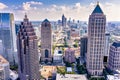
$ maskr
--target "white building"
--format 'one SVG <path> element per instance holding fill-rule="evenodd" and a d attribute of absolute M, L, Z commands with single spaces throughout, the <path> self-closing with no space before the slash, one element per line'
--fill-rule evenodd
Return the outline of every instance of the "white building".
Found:
<path fill-rule="evenodd" d="M 114 75 L 107 75 L 107 80 L 120 80 L 120 74 L 116 74 Z"/>
<path fill-rule="evenodd" d="M 58 74 L 56 76 L 56 80 L 87 80 L 86 76 L 84 75 L 72 74 L 65 74 L 65 76 Z"/>
<path fill-rule="evenodd" d="M 107 33 L 105 35 L 105 46 L 104 50 L 105 48 L 104 55 L 104 62 L 107 63 L 108 61 L 109 54 L 110 44 L 110 35 L 111 34 Z"/>
<path fill-rule="evenodd" d="M 58 62 L 62 62 L 63 56 L 62 51 L 58 49 L 57 48 L 54 52 L 53 60 L 55 63 Z"/>
<path fill-rule="evenodd" d="M 4 57 L 0 55 L 0 78 L 4 78 L 3 79 L 4 80 L 8 80 L 10 77 L 9 67 L 9 63 L 6 59 L 2 58 Z M 1 80 L 1 79 L 0 79 L 0 80 Z"/>

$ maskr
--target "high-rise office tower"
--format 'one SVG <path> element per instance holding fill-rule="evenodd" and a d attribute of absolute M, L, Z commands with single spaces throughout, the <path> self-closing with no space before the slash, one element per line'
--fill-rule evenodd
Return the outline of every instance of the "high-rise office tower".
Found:
<path fill-rule="evenodd" d="M 3 53 L 4 55 L 3 56 L 12 64 L 14 61 L 14 57 L 18 57 L 14 55 L 14 51 L 15 52 L 17 48 L 16 43 L 15 28 L 14 19 L 14 15 L 11 13 L 0 13 L 0 40 L 2 40 L 3 47 L 4 49 Z"/>
<path fill-rule="evenodd" d="M 66 27 L 67 23 L 67 19 L 64 15 L 63 13 L 62 18 L 62 26 L 65 27 Z"/>
<path fill-rule="evenodd" d="M 115 41 L 115 43 L 114 41 L 110 47 L 109 58 L 108 62 L 108 66 L 111 70 L 116 71 L 116 70 L 120 70 L 120 41 Z"/>
<path fill-rule="evenodd" d="M 108 61 L 109 54 L 110 44 L 110 35 L 111 34 L 107 33 L 105 35 L 105 45 L 104 50 L 105 48 L 104 55 L 104 63 L 106 64 Z"/>
<path fill-rule="evenodd" d="M 88 33 L 88 42 L 87 57 L 87 70 L 89 74 L 93 76 L 97 76 L 102 75 L 103 71 L 103 59 L 104 53 L 105 37 L 105 31 L 106 21 L 106 17 L 101 9 L 99 5 L 99 4 L 98 2 L 94 10 L 90 16 L 89 17 Z"/>
<path fill-rule="evenodd" d="M 47 62 L 51 62 L 52 60 L 52 50 L 51 52 L 52 48 L 52 30 L 51 23 L 46 19 L 42 22 L 41 27 L 41 61 L 45 61 L 47 64 Z"/>
<path fill-rule="evenodd" d="M 31 22 L 30 23 L 27 17 L 27 16 L 26 14 L 23 22 L 21 22 L 21 23 L 19 31 L 17 37 L 17 41 L 18 55 L 19 74 L 20 80 L 40 80 L 39 64 L 38 48 L 38 44 L 37 43 L 38 41 L 36 36 L 32 25 Z"/>

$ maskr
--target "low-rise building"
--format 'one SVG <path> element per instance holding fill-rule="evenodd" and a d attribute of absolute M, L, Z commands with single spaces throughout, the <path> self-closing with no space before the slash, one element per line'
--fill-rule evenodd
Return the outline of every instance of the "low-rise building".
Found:
<path fill-rule="evenodd" d="M 56 79 L 57 80 L 87 80 L 86 76 L 84 75 L 72 74 L 65 74 L 64 76 L 59 74 L 57 74 Z"/>
<path fill-rule="evenodd" d="M 75 50 L 74 50 L 69 47 L 69 48 L 65 50 L 65 53 L 64 58 L 65 62 L 74 63 L 75 61 Z"/>
<path fill-rule="evenodd" d="M 54 51 L 53 62 L 56 63 L 62 63 L 63 55 L 62 50 L 57 49 Z"/>
<path fill-rule="evenodd" d="M 9 67 L 9 63 L 4 57 L 0 55 L 0 80 L 4 79 L 2 80 L 8 80 L 10 77 Z"/>

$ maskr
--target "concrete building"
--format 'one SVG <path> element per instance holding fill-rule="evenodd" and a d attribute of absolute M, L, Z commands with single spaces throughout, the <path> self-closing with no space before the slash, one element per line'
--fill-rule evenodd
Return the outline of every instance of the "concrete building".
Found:
<path fill-rule="evenodd" d="M 52 62 L 52 28 L 50 22 L 46 19 L 42 22 L 41 27 L 41 61 L 48 63 L 46 62 Z"/>
<path fill-rule="evenodd" d="M 0 40 L 0 55 L 4 56 L 4 50 L 2 40 Z"/>
<path fill-rule="evenodd" d="M 110 47 L 109 57 L 108 66 L 111 70 L 116 71 L 116 70 L 120 70 L 120 41 L 117 41 L 113 42 L 113 43 Z"/>
<path fill-rule="evenodd" d="M 64 59 L 66 62 L 73 63 L 75 62 L 75 51 L 70 48 L 69 48 L 65 50 Z"/>
<path fill-rule="evenodd" d="M 80 57 L 85 60 L 87 51 L 87 47 L 88 37 L 87 36 L 83 36 L 82 38 L 81 36 L 80 43 Z"/>
<path fill-rule="evenodd" d="M 103 71 L 103 57 L 104 53 L 105 37 L 105 31 L 106 21 L 106 17 L 101 9 L 99 5 L 99 3 L 98 3 L 92 13 L 89 17 L 88 32 L 88 40 L 87 55 L 87 62 L 86 60 L 87 64 L 87 70 L 90 75 L 94 76 L 98 76 L 102 75 Z"/>
<path fill-rule="evenodd" d="M 87 80 L 86 75 L 82 75 L 74 74 L 65 74 L 65 76 L 58 74 L 56 76 L 56 80 Z"/>
<path fill-rule="evenodd" d="M 17 45 L 18 51 L 19 65 L 18 63 L 19 69 L 19 74 L 20 80 L 28 80 L 26 79 L 31 80 L 40 80 L 39 64 L 39 60 L 38 57 L 39 59 L 38 52 L 38 43 L 37 43 L 38 41 L 32 25 L 31 22 L 30 23 L 27 17 L 27 16 L 26 14 L 23 22 L 21 22 L 21 23 L 19 31 L 17 37 Z"/>
<path fill-rule="evenodd" d="M 0 80 L 9 80 L 10 78 L 10 74 L 9 70 L 10 66 L 8 61 L 2 56 L 0 54 Z"/>
<path fill-rule="evenodd" d="M 67 19 L 64 15 L 63 13 L 62 18 L 62 26 L 65 27 L 67 26 Z"/>
<path fill-rule="evenodd" d="M 105 48 L 104 55 L 104 63 L 106 64 L 108 61 L 109 54 L 110 44 L 110 35 L 111 34 L 107 33 L 105 35 L 105 46 L 104 50 Z"/>
<path fill-rule="evenodd" d="M 18 57 L 14 55 L 14 51 L 15 52 L 17 48 L 16 43 L 15 28 L 14 17 L 13 13 L 0 13 L 0 40 L 2 40 L 2 42 L 4 49 L 4 53 L 3 51 L 4 55 L 3 56 L 11 63 L 9 64 L 14 64 L 14 57 Z M 17 61 L 16 59 L 15 61 Z"/>
<path fill-rule="evenodd" d="M 56 63 L 62 63 L 63 58 L 63 54 L 62 50 L 57 49 L 55 50 L 54 51 L 53 62 Z"/>

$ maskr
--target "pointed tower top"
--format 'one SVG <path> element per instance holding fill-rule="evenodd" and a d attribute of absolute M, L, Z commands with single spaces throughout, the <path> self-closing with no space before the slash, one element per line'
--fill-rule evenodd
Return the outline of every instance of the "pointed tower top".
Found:
<path fill-rule="evenodd" d="M 25 18 L 27 18 L 27 14 L 25 12 Z"/>
<path fill-rule="evenodd" d="M 103 12 L 99 5 L 99 1 L 98 1 L 96 6 L 92 13 L 92 14 L 95 13 L 103 13 Z"/>
<path fill-rule="evenodd" d="M 28 22 L 27 14 L 25 12 L 24 21 L 27 22 Z"/>
<path fill-rule="evenodd" d="M 42 22 L 49 22 L 48 19 L 46 19 Z"/>
<path fill-rule="evenodd" d="M 97 1 L 97 5 L 99 5 L 99 1 Z"/>

